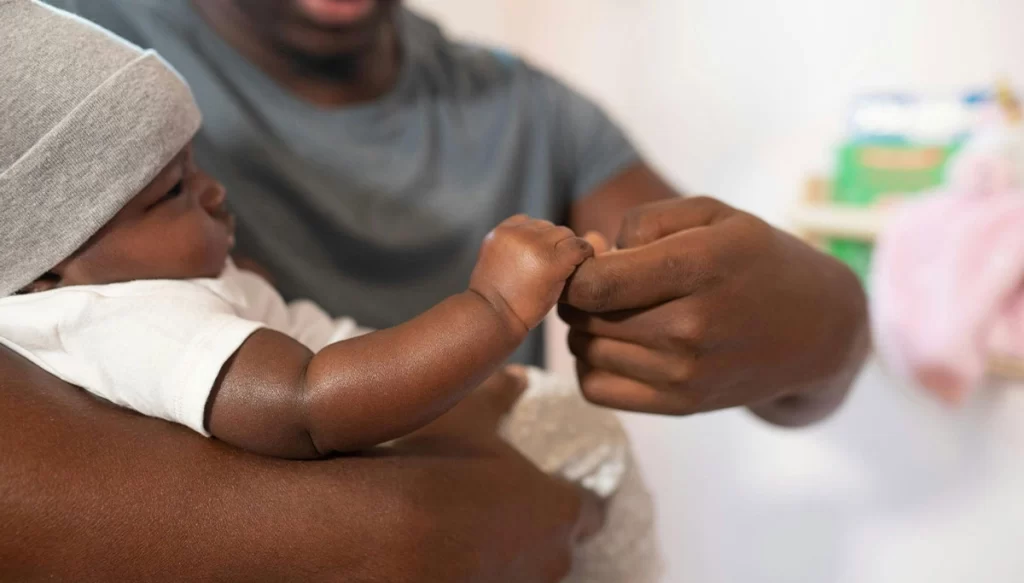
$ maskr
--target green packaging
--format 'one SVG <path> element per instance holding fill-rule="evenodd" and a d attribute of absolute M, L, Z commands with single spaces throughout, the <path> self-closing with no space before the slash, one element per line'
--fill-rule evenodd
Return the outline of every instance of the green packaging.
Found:
<path fill-rule="evenodd" d="M 936 188 L 942 184 L 948 162 L 959 148 L 959 142 L 947 145 L 925 145 L 901 142 L 850 142 L 839 148 L 835 179 L 832 191 L 832 203 L 857 207 L 871 206 L 890 196 L 905 197 Z M 841 239 L 829 239 L 827 246 L 830 253 L 847 264 L 865 281 L 870 273 L 872 246 L 869 242 Z"/>

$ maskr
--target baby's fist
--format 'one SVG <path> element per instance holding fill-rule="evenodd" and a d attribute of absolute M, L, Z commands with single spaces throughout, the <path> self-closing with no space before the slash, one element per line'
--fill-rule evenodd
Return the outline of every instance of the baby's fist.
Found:
<path fill-rule="evenodd" d="M 470 289 L 483 296 L 500 310 L 506 311 L 529 330 L 536 327 L 556 304 L 565 286 L 566 281 L 581 263 L 595 254 L 590 242 L 576 236 L 571 229 L 556 226 L 549 222 L 518 215 L 503 222 L 486 237 L 470 282 Z"/>

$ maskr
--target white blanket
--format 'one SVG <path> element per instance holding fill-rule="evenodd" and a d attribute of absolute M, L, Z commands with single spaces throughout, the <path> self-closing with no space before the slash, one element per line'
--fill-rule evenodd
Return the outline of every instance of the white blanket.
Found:
<path fill-rule="evenodd" d="M 660 580 L 663 567 L 656 537 L 653 501 L 630 451 L 630 444 L 619 420 L 611 411 L 591 405 L 582 398 L 576 382 L 530 368 L 528 390 L 505 422 L 502 434 L 527 457 L 545 471 L 573 481 L 609 500 L 608 512 L 603 530 L 576 550 L 573 573 L 565 583 L 654 583 Z"/>

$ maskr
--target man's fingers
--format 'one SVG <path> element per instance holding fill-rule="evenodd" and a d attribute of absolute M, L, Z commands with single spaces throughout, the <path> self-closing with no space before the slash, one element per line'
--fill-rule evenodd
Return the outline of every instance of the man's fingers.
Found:
<path fill-rule="evenodd" d="M 670 355 L 635 344 L 609 338 L 597 337 L 578 330 L 571 330 L 568 337 L 570 352 L 578 359 L 585 362 L 591 367 L 645 383 L 659 390 L 664 389 L 680 390 L 693 379 L 694 361 L 682 354 Z"/>
<path fill-rule="evenodd" d="M 607 252 L 611 249 L 607 239 L 600 232 L 594 231 L 590 231 L 585 234 L 583 238 L 591 244 L 596 254 L 602 254 Z"/>
<path fill-rule="evenodd" d="M 575 331 L 660 350 L 668 354 L 688 354 L 719 339 L 710 319 L 700 303 L 685 298 L 664 306 L 645 310 L 626 310 L 601 314 L 593 314 L 563 304 L 558 307 L 558 316 Z"/>
<path fill-rule="evenodd" d="M 654 306 L 693 293 L 713 278 L 713 241 L 709 241 L 705 230 L 678 233 L 639 248 L 619 250 L 599 255 L 580 265 L 565 291 L 564 302 L 590 312 L 605 312 Z"/>
<path fill-rule="evenodd" d="M 630 210 L 623 219 L 617 241 L 617 246 L 621 249 L 633 248 L 649 244 L 657 240 L 680 231 L 711 225 L 723 216 L 733 212 L 732 208 L 717 200 L 707 197 L 688 197 L 667 200 L 643 205 Z"/>
<path fill-rule="evenodd" d="M 649 312 L 644 310 L 626 310 L 604 314 L 593 314 L 566 304 L 560 304 L 557 309 L 558 315 L 572 330 L 594 336 L 605 337 L 631 343 L 638 344 L 652 336 L 655 331 L 650 326 L 656 322 L 656 317 L 652 318 Z"/>
<path fill-rule="evenodd" d="M 577 367 L 582 392 L 586 399 L 596 405 L 625 411 L 642 412 L 679 416 L 700 412 L 703 399 L 699 393 L 686 391 L 668 392 L 660 391 L 646 384 L 605 371 L 591 368 L 578 360 Z"/>

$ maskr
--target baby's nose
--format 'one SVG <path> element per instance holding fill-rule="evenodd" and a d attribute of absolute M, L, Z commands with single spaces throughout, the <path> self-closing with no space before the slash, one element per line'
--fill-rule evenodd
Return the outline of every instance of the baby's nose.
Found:
<path fill-rule="evenodd" d="M 224 206 L 226 199 L 226 190 L 222 184 L 211 178 L 209 178 L 203 188 L 200 201 L 203 207 L 211 214 L 220 214 L 224 212 Z"/>

